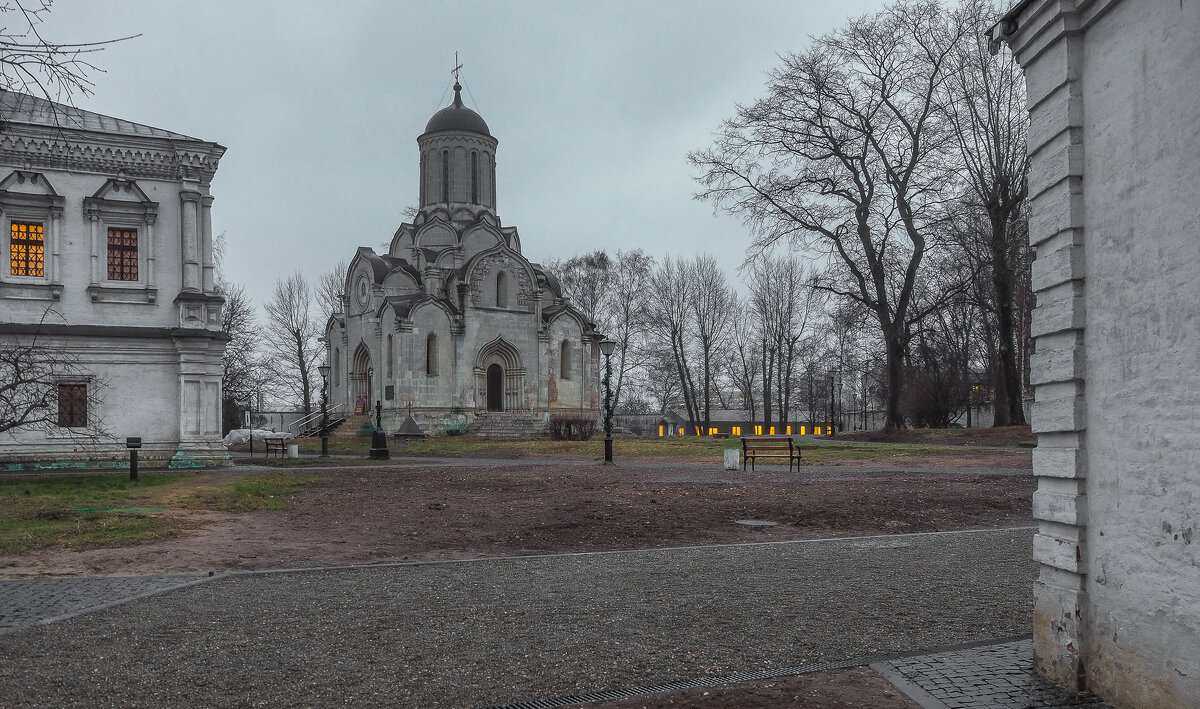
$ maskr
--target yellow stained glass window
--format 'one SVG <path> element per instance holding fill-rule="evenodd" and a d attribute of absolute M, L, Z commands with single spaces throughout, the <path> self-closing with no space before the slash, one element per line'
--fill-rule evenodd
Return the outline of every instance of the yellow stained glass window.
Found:
<path fill-rule="evenodd" d="M 108 233 L 107 268 L 108 279 L 122 281 L 138 281 L 138 256 L 137 229 L 127 229 L 109 228 Z"/>
<path fill-rule="evenodd" d="M 775 428 L 773 425 L 769 430 L 769 435 L 775 435 Z"/>
<path fill-rule="evenodd" d="M 792 433 L 792 428 L 789 424 L 786 429 L 786 435 L 791 435 Z"/>
<path fill-rule="evenodd" d="M 736 436 L 740 436 L 741 434 L 741 427 L 739 426 L 733 426 L 732 429 L 732 435 Z"/>
<path fill-rule="evenodd" d="M 662 425 L 659 425 L 658 429 L 658 433 L 659 437 L 663 437 L 664 435 L 664 428 L 666 428 Z"/>
<path fill-rule="evenodd" d="M 755 435 L 761 435 L 762 433 L 762 427 L 761 425 L 757 425 L 754 427 L 755 431 Z"/>
<path fill-rule="evenodd" d="M 33 223 L 11 222 L 10 254 L 10 275 L 44 277 L 44 237 L 42 224 Z"/>

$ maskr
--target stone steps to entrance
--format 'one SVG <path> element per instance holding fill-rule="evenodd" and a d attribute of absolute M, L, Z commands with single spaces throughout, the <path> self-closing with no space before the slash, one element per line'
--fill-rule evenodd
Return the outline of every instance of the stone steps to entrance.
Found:
<path fill-rule="evenodd" d="M 528 413 L 514 412 L 480 412 L 476 416 L 470 432 L 483 437 L 516 437 L 541 435 L 545 433 L 545 423 L 541 418 Z"/>

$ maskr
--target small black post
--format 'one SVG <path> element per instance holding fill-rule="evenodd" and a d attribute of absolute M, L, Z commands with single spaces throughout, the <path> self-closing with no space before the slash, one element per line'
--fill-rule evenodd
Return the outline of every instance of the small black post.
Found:
<path fill-rule="evenodd" d="M 390 459 L 390 454 L 387 445 L 386 435 L 382 428 L 381 420 L 382 410 L 382 405 L 381 400 L 377 400 L 376 409 L 376 425 L 372 434 L 372 445 L 368 456 L 373 459 Z"/>
<path fill-rule="evenodd" d="M 126 446 L 130 453 L 130 462 L 129 466 L 130 474 L 130 480 L 136 483 L 139 479 L 138 470 L 138 450 L 141 446 L 142 442 L 140 437 L 127 437 Z"/>

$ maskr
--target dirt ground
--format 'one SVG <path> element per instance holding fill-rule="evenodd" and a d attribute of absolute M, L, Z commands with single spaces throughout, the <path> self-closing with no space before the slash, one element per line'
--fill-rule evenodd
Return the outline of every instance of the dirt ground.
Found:
<path fill-rule="evenodd" d="M 503 462 L 432 467 L 399 461 L 379 466 L 308 468 L 296 472 L 318 478 L 294 496 L 288 509 L 240 513 L 171 510 L 185 530 L 170 539 L 131 547 L 80 551 L 51 549 L 0 558 L 0 577 L 201 572 L 695 545 L 1004 526 L 1030 523 L 1033 480 L 1030 476 L 950 472 L 900 473 L 831 468 L 788 473 L 784 466 L 761 466 L 757 472 L 722 471 L 710 464 L 632 464 L 621 466 Z M 196 473 L 185 485 L 202 485 L 232 473 Z M 736 520 L 765 520 L 777 525 L 753 527 L 737 524 Z"/>
<path fill-rule="evenodd" d="M 611 466 L 564 460 L 560 464 L 523 460 L 430 465 L 398 458 L 385 464 L 296 469 L 296 473 L 317 478 L 293 497 L 287 509 L 239 513 L 186 510 L 169 511 L 181 532 L 167 540 L 130 547 L 79 551 L 50 549 L 0 558 L 0 577 L 208 572 L 528 554 L 784 540 L 1006 526 L 1031 523 L 1032 477 L 1018 472 L 1029 467 L 1029 451 L 985 452 L 967 450 L 960 455 L 890 460 L 887 465 L 931 470 L 920 473 L 858 468 L 851 463 L 789 473 L 784 466 L 766 465 L 755 471 L 723 471 L 713 464 L 639 463 Z M 604 709 L 695 707 L 705 709 L 806 707 L 812 709 L 912 709 L 917 706 L 869 668 L 859 668 L 592 705 Z M 189 474 L 183 485 L 166 488 L 162 502 L 195 488 L 249 471 Z M 776 521 L 776 526 L 744 526 L 738 520 Z"/>

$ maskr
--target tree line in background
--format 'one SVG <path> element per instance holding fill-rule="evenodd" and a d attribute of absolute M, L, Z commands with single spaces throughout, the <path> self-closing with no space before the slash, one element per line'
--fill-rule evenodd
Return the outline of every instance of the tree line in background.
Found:
<path fill-rule="evenodd" d="M 715 408 L 746 409 L 754 421 L 829 420 L 845 427 L 947 426 L 976 404 L 991 403 L 994 425 L 1022 424 L 1033 304 L 1026 204 L 1028 171 L 1023 77 L 1011 56 L 990 54 L 986 30 L 999 16 L 999 8 L 983 0 L 966 0 L 959 5 L 903 0 L 812 41 L 809 50 L 785 56 L 771 74 L 766 97 L 741 107 L 721 125 L 711 146 L 688 155 L 702 189 L 696 197 L 744 220 L 752 234 L 741 270 L 745 289 L 734 288 L 713 256 L 655 259 L 640 250 L 590 253 L 544 263 L 576 306 L 617 344 L 613 356 L 613 387 L 618 413 L 678 412 L 689 421 L 708 424 Z M 311 282 L 299 271 L 278 282 L 259 322 L 242 288 L 225 283 L 227 347 L 224 387 L 229 410 L 267 391 L 310 414 L 320 385 L 318 337 L 329 315 L 340 310 L 346 268 L 344 261 Z"/>

